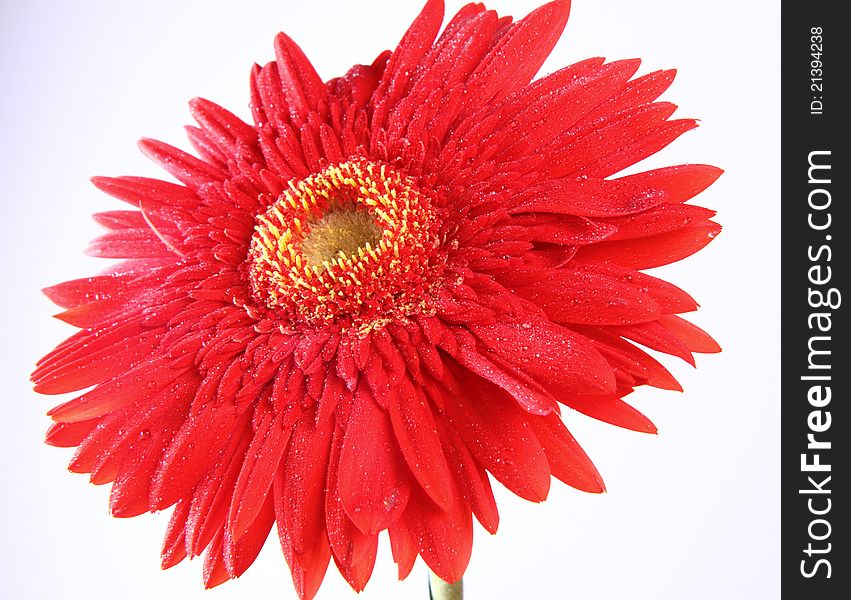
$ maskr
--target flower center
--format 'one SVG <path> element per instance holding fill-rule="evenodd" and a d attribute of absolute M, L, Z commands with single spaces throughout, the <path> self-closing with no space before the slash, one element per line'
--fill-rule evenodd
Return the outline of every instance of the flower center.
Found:
<path fill-rule="evenodd" d="M 335 257 L 344 259 L 349 255 L 356 255 L 358 248 L 374 247 L 381 237 L 382 231 L 367 212 L 351 208 L 340 208 L 329 212 L 316 221 L 309 223 L 309 230 L 302 242 L 302 252 L 309 265 L 314 265 L 324 270 Z"/>
<path fill-rule="evenodd" d="M 260 304 L 275 312 L 278 320 L 314 326 L 335 321 L 366 331 L 392 318 L 429 310 L 431 288 L 439 281 L 446 259 L 439 237 L 439 222 L 430 198 L 419 189 L 415 181 L 388 166 L 361 159 L 356 159 L 331 166 L 298 182 L 294 182 L 257 218 L 246 264 L 253 297 Z"/>

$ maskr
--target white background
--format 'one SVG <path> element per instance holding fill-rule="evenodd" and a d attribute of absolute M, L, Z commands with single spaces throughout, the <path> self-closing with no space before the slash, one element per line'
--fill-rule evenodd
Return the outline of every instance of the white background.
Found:
<path fill-rule="evenodd" d="M 769 1 L 575 0 L 568 28 L 543 73 L 590 56 L 645 59 L 641 72 L 677 66 L 680 75 L 664 97 L 680 105 L 677 115 L 700 118 L 702 124 L 644 166 L 699 162 L 721 165 L 727 172 L 697 203 L 716 209 L 725 231 L 704 251 L 662 274 L 693 294 L 703 306 L 694 320 L 712 332 L 725 349 L 724 354 L 700 357 L 697 371 L 680 362 L 667 361 L 686 389 L 685 395 L 648 389 L 633 396 L 639 407 L 659 425 L 660 436 L 646 436 L 600 424 L 575 413 L 564 416 L 607 480 L 608 495 L 584 495 L 555 482 L 548 502 L 536 506 L 497 490 L 502 522 L 496 537 L 477 528 L 473 558 L 465 579 L 470 600 L 513 598 L 633 599 L 767 599 L 779 597 L 779 3 Z M 150 1 L 3 2 L 0 6 L 0 200 L 2 207 L 2 404 L 0 440 L 2 531 L 0 597 L 12 599 L 296 598 L 277 541 L 272 537 L 255 565 L 241 579 L 211 591 L 202 590 L 200 560 L 160 573 L 158 556 L 167 513 L 121 521 L 108 516 L 107 491 L 64 471 L 71 452 L 42 445 L 47 412 L 59 399 L 34 395 L 27 380 L 34 361 L 73 330 L 49 317 L 56 310 L 37 290 L 47 285 L 96 272 L 106 263 L 82 256 L 84 245 L 99 232 L 88 214 L 124 206 L 96 192 L 87 180 L 92 174 L 165 176 L 136 151 L 134 140 L 147 135 L 186 147 L 181 126 L 190 121 L 185 101 L 198 94 L 248 116 L 248 74 L 251 63 L 272 60 L 272 35 L 283 29 L 300 43 L 324 79 L 339 75 L 355 62 L 369 62 L 383 49 L 394 46 L 420 7 L 419 1 Z M 398 583 L 385 538 L 373 577 L 361 598 L 427 598 L 422 561 L 406 582 Z M 356 597 L 332 566 L 318 598 L 344 599 Z M 519 17 L 536 7 L 534 0 L 493 0 L 489 6 Z M 446 10 L 453 13 L 462 3 L 452 0 Z"/>

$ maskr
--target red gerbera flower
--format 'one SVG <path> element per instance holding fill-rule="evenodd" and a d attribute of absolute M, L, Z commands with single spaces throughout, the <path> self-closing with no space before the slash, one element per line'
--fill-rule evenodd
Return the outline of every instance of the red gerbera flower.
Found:
<path fill-rule="evenodd" d="M 211 587 L 245 572 L 275 524 L 300 597 L 315 595 L 331 558 L 355 590 L 363 589 L 372 572 L 379 532 L 387 529 L 401 578 L 410 571 L 417 555 L 447 582 L 462 578 L 472 548 L 472 514 L 492 533 L 499 523 L 489 475 L 526 500 L 545 500 L 552 475 L 579 490 L 602 492 L 602 478 L 559 418 L 559 404 L 622 427 L 655 432 L 652 423 L 621 399 L 639 385 L 681 389 L 667 370 L 632 342 L 693 362 L 692 353 L 719 350 L 710 337 L 677 315 L 697 308 L 687 293 L 640 270 L 677 261 L 704 247 L 719 231 L 709 210 L 684 203 L 716 180 L 721 170 L 706 165 L 684 165 L 611 178 L 696 126 L 692 119 L 670 119 L 675 105 L 655 101 L 673 80 L 673 70 L 634 77 L 639 61 L 587 60 L 530 83 L 563 30 L 568 14 L 568 0 L 550 2 L 515 24 L 476 4 L 463 7 L 438 37 L 444 4 L 430 0 L 395 50 L 324 83 L 296 44 L 283 33 L 275 41 L 276 61 L 252 71 L 250 125 L 205 99 L 190 103 L 199 127 L 187 128 L 198 158 L 158 141 L 144 140 L 140 146 L 182 184 L 136 177 L 94 178 L 97 187 L 134 207 L 95 215 L 109 231 L 90 246 L 94 256 L 123 259 L 104 274 L 53 286 L 45 293 L 66 310 L 57 317 L 81 329 L 40 361 L 33 377 L 37 391 L 48 394 L 88 391 L 52 410 L 48 444 L 78 447 L 69 468 L 99 484 L 112 482 L 111 511 L 121 518 L 175 506 L 163 552 L 164 568 L 206 551 L 204 582 Z"/>

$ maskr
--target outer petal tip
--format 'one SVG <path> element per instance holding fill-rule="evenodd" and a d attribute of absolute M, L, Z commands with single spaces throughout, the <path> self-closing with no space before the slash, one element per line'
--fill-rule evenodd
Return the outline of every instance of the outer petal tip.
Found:
<path fill-rule="evenodd" d="M 104 187 L 108 186 L 108 182 L 110 178 L 102 176 L 90 176 L 90 181 L 93 185 L 99 189 L 103 190 Z"/>
<path fill-rule="evenodd" d="M 565 22 L 560 25 L 563 28 L 568 19 L 571 7 L 571 0 L 554 0 L 551 2 L 544 5 L 536 10 L 548 10 L 551 14 L 551 18 L 561 20 Z"/>

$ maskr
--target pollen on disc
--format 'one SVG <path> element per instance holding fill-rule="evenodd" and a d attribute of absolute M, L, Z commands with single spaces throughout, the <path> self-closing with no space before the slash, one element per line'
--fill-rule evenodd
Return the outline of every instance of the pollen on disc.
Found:
<path fill-rule="evenodd" d="M 257 218 L 247 261 L 252 293 L 257 303 L 277 313 L 291 323 L 317 324 L 341 320 L 363 329 L 373 328 L 390 318 L 428 310 L 432 289 L 441 279 L 447 253 L 440 243 L 440 222 L 431 197 L 411 178 L 387 165 L 359 159 L 333 165 L 302 180 L 290 182 L 289 187 Z"/>

